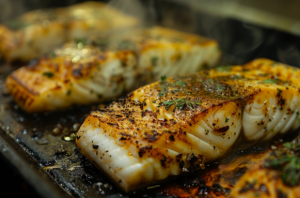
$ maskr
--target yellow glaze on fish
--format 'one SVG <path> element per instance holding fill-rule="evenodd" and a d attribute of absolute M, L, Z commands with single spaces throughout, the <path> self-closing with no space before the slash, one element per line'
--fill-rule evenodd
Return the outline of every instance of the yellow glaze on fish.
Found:
<path fill-rule="evenodd" d="M 63 8 L 58 8 L 52 9 L 31 11 L 19 17 L 4 24 L 0 25 L 0 55 L 4 57 L 7 61 L 13 61 L 17 60 L 24 61 L 28 61 L 34 58 L 40 58 L 40 57 L 66 42 L 74 39 L 85 38 L 92 35 L 112 32 L 113 31 L 131 28 L 138 24 L 138 20 L 133 17 L 120 12 L 113 8 L 100 2 L 86 2 Z"/>
<path fill-rule="evenodd" d="M 220 56 L 220 52 L 216 42 L 199 36 L 184 33 L 160 27 L 155 27 L 147 29 L 133 31 L 128 34 L 120 36 L 115 36 L 110 40 L 105 37 L 84 39 L 66 44 L 61 48 L 57 49 L 46 57 L 37 61 L 33 61 L 27 66 L 21 68 L 13 72 L 6 80 L 6 87 L 17 103 L 28 113 L 57 110 L 68 107 L 74 104 L 89 104 L 120 96 L 122 93 L 130 91 L 141 86 L 159 79 L 163 75 L 170 76 L 195 72 L 207 65 L 210 67 L 216 64 Z"/>
<path fill-rule="evenodd" d="M 92 113 L 85 121 L 78 132 L 76 142 L 82 153 L 122 189 L 126 192 L 156 183 L 168 177 L 192 171 L 203 168 L 203 163 L 210 162 L 224 156 L 242 133 L 246 137 L 246 141 L 253 141 L 269 139 L 276 135 L 300 127 L 298 122 L 300 103 L 299 94 L 300 82 L 300 70 L 280 63 L 265 59 L 257 59 L 243 66 L 220 67 L 214 70 L 208 70 L 189 75 L 165 79 L 140 88 L 128 95 L 126 99 L 113 103 L 108 107 Z"/>

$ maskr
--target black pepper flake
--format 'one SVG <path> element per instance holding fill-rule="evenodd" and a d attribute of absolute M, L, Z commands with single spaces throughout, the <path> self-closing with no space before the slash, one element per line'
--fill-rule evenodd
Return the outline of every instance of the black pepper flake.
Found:
<path fill-rule="evenodd" d="M 78 136 L 77 137 L 76 136 L 77 140 L 79 140 L 81 136 L 76 135 Z"/>
<path fill-rule="evenodd" d="M 175 141 L 174 135 L 170 135 L 169 138 L 171 141 Z"/>
<path fill-rule="evenodd" d="M 160 160 L 162 166 L 165 167 L 166 167 L 166 162 L 167 158 L 164 156 L 163 155 L 163 159 Z"/>
<path fill-rule="evenodd" d="M 97 145 L 93 144 L 93 148 L 96 149 L 100 148 L 99 147 L 99 145 Z"/>

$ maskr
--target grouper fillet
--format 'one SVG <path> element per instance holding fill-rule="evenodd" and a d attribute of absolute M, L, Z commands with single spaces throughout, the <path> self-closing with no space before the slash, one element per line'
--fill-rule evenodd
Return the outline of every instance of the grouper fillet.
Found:
<path fill-rule="evenodd" d="M 171 76 L 196 72 L 205 66 L 210 67 L 214 66 L 219 59 L 220 55 L 217 42 L 197 35 L 185 33 L 161 27 L 150 27 L 152 28 L 140 29 L 119 35 L 108 35 L 77 40 L 68 43 L 39 60 L 31 61 L 29 65 L 23 67 L 13 72 L 6 80 L 6 86 L 9 92 L 17 103 L 26 111 L 30 113 L 48 111 L 53 111 L 63 109 L 75 104 L 81 105 L 101 102 L 131 91 L 137 88 L 155 81 L 159 79 L 161 75 Z"/>
<path fill-rule="evenodd" d="M 197 73 L 180 77 L 166 78 L 162 77 L 159 81 L 140 88 L 129 94 L 126 99 L 113 103 L 107 107 L 94 112 L 86 118 L 77 135 L 76 142 L 82 153 L 122 189 L 126 192 L 154 184 L 171 176 L 178 175 L 204 168 L 204 163 L 211 162 L 224 156 L 236 141 L 239 136 L 244 136 L 244 141 L 251 142 L 270 139 L 276 135 L 300 128 L 298 120 L 300 104 L 299 81 L 300 70 L 280 63 L 265 59 L 258 59 L 242 66 L 219 67 L 213 70 L 207 70 Z"/>
<path fill-rule="evenodd" d="M 88 36 L 100 34 L 104 32 L 110 33 L 116 31 L 121 31 L 125 29 L 131 29 L 138 25 L 139 21 L 134 17 L 123 13 L 112 7 L 101 2 L 93 2 L 91 1 L 77 4 L 63 8 L 58 8 L 35 10 L 26 13 L 18 17 L 3 24 L 0 24 L 0 55 L 7 61 L 29 61 L 34 58 L 40 58 L 46 53 L 50 52 L 54 49 L 67 42 L 76 39 L 87 38 Z"/>

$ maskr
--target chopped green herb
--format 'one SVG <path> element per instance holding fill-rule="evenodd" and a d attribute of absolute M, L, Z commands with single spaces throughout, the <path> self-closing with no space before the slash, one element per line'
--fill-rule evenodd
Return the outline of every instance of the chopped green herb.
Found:
<path fill-rule="evenodd" d="M 162 102 L 162 103 L 167 106 L 166 107 L 167 109 L 173 105 L 175 105 L 175 108 L 177 108 L 181 110 L 184 108 L 193 109 L 194 109 L 194 105 L 201 105 L 201 103 L 197 101 L 190 101 L 185 98 L 181 98 L 179 99 L 170 101 L 166 101 Z"/>
<path fill-rule="evenodd" d="M 219 72 L 227 72 L 232 71 L 230 70 L 234 67 L 232 66 L 220 66 L 215 69 L 215 70 Z"/>
<path fill-rule="evenodd" d="M 278 90 L 277 97 L 280 97 L 282 92 L 282 89 L 281 91 L 278 87 L 277 90 Z"/>
<path fill-rule="evenodd" d="M 205 129 L 206 135 L 210 132 L 208 129 Z"/>
<path fill-rule="evenodd" d="M 50 58 L 54 58 L 56 56 L 55 52 L 50 52 L 49 55 Z"/>
<path fill-rule="evenodd" d="M 281 105 L 284 105 L 285 103 L 285 99 L 282 99 L 282 97 L 279 101 L 280 106 Z"/>
<path fill-rule="evenodd" d="M 81 46 L 79 45 L 83 46 L 87 44 L 88 40 L 86 39 L 78 39 L 78 38 L 74 40 L 77 46 Z"/>
<path fill-rule="evenodd" d="M 71 90 L 68 90 L 67 93 L 68 96 L 71 95 Z"/>
<path fill-rule="evenodd" d="M 255 192 L 254 195 L 255 197 L 259 197 L 261 195 L 259 193 Z"/>
<path fill-rule="evenodd" d="M 256 184 L 257 183 L 257 179 L 254 179 L 253 182 L 253 184 Z"/>
<path fill-rule="evenodd" d="M 44 71 L 43 76 L 49 77 L 47 78 L 52 78 L 54 74 L 51 72 L 45 72 Z"/>
<path fill-rule="evenodd" d="M 101 94 L 97 94 L 97 96 L 100 100 L 103 96 Z"/>
<path fill-rule="evenodd" d="M 292 147 L 291 143 L 287 142 L 288 143 L 284 143 L 283 146 L 289 149 L 293 148 Z"/>
<path fill-rule="evenodd" d="M 126 66 L 126 62 L 125 61 L 121 61 L 121 64 L 123 67 Z"/>
<path fill-rule="evenodd" d="M 152 103 L 156 103 L 155 99 L 153 102 L 152 100 Z"/>
<path fill-rule="evenodd" d="M 300 163 L 299 150 L 300 144 L 296 144 L 286 143 L 284 145 L 285 148 L 279 152 L 275 152 L 267 158 L 264 164 L 265 168 L 278 169 L 281 173 L 282 171 L 281 177 L 284 183 L 291 186 L 299 185 L 300 183 Z M 289 149 L 288 153 L 287 149 Z"/>
<path fill-rule="evenodd" d="M 151 64 L 154 66 L 156 66 L 158 61 L 158 58 L 156 57 L 152 57 L 151 60 Z"/>
<path fill-rule="evenodd" d="M 161 76 L 161 80 L 164 85 L 166 82 L 166 78 L 167 80 L 166 76 Z"/>
<path fill-rule="evenodd" d="M 181 87 L 185 85 L 185 82 L 180 80 L 181 81 L 177 81 L 177 82 L 171 84 L 171 86 L 177 86 Z"/>
<path fill-rule="evenodd" d="M 169 89 L 166 84 L 167 81 L 165 80 L 167 79 L 166 76 L 161 76 L 161 82 L 162 80 L 160 88 L 161 88 L 161 89 L 158 95 L 160 97 L 167 93 L 169 90 Z"/>
<path fill-rule="evenodd" d="M 90 93 L 93 94 L 95 92 L 92 90 L 90 90 Z"/>
<path fill-rule="evenodd" d="M 277 62 L 274 62 L 270 64 L 272 65 L 270 66 L 274 66 L 280 63 Z"/>
<path fill-rule="evenodd" d="M 258 83 L 263 84 L 278 84 L 278 81 L 274 79 L 266 79 L 260 82 Z"/>
<path fill-rule="evenodd" d="M 225 123 L 227 123 L 229 119 L 226 117 L 225 119 Z"/>

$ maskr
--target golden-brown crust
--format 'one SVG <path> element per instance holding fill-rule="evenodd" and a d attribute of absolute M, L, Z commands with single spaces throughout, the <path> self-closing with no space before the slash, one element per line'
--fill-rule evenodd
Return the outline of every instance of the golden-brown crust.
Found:
<path fill-rule="evenodd" d="M 96 86 L 108 88 L 114 83 L 122 87 L 125 81 L 124 73 L 116 71 L 117 69 L 111 71 L 107 68 L 109 64 L 121 64 L 121 69 L 126 71 L 126 75 L 129 74 L 138 81 L 142 79 L 143 81 L 141 85 L 151 82 L 156 78 L 150 67 L 154 67 L 150 61 L 145 63 L 138 60 L 143 56 L 151 60 L 154 58 L 143 54 L 149 52 L 146 50 L 160 50 L 169 49 L 173 50 L 181 46 L 189 48 L 196 47 L 189 40 L 173 41 L 175 36 L 182 39 L 188 37 L 197 38 L 200 46 L 204 39 L 195 35 L 185 35 L 184 33 L 168 30 L 158 27 L 154 27 L 149 29 L 137 30 L 133 33 L 120 36 L 113 40 L 108 40 L 108 38 L 97 38 L 85 39 L 68 43 L 41 59 L 31 62 L 30 65 L 23 67 L 13 72 L 9 79 L 10 83 L 6 83 L 8 91 L 15 89 L 10 86 L 18 87 L 23 90 L 22 93 L 26 96 L 31 94 L 31 98 L 35 97 L 34 102 L 40 103 L 43 99 L 43 104 L 47 104 L 47 95 L 53 92 L 65 96 L 70 90 L 73 94 L 92 93 L 93 97 L 92 101 L 85 101 L 84 104 L 97 101 L 97 95 L 104 95 L 101 93 L 97 93 Z M 58 107 L 37 109 L 43 106 L 39 104 L 35 110 L 21 102 L 20 105 L 28 112 L 36 112 L 66 107 L 79 102 L 73 102 L 70 99 L 69 102 Z M 77 93 L 73 88 L 76 83 L 80 90 Z M 126 91 L 138 86 L 136 82 L 137 85 L 126 87 Z M 17 103 L 20 98 L 12 94 Z M 145 70 L 149 69 L 148 75 L 146 78 Z M 93 84 L 94 87 L 89 88 L 87 84 Z M 108 72 L 115 72 L 115 74 L 104 74 Z M 217 46 L 213 40 L 212 46 Z M 164 34 L 166 30 L 169 34 Z M 51 104 L 46 105 L 51 107 Z M 144 78 L 139 77 L 144 76 Z"/>
<path fill-rule="evenodd" d="M 226 68 L 226 71 L 221 71 L 221 68 L 214 70 L 203 71 L 196 74 L 171 78 L 142 87 L 128 95 L 126 99 L 119 102 L 114 102 L 108 107 L 94 113 L 88 117 L 85 123 L 96 128 L 103 128 L 105 133 L 112 137 L 130 145 L 134 145 L 141 153 L 140 158 L 145 153 L 150 153 L 151 149 L 141 149 L 144 148 L 153 148 L 153 144 L 158 147 L 168 144 L 169 148 L 176 150 L 172 145 L 173 139 L 178 145 L 178 142 L 187 145 L 191 144 L 186 137 L 187 132 L 194 131 L 192 127 L 216 109 L 226 108 L 227 115 L 224 114 L 224 119 L 230 115 L 234 116 L 241 117 L 240 109 L 247 103 L 250 103 L 256 95 L 264 93 L 269 94 L 273 94 L 276 98 L 279 106 L 284 107 L 283 96 L 278 94 L 278 88 L 298 90 L 298 83 L 295 76 L 291 79 L 290 71 L 298 75 L 300 70 L 280 64 L 276 66 L 270 66 L 275 62 L 263 59 L 256 60 L 244 66 L 235 66 L 231 68 Z M 217 120 L 212 125 L 213 131 L 210 132 L 221 136 L 227 132 L 230 123 L 219 126 L 224 120 Z M 186 102 L 181 109 L 175 107 L 176 103 L 168 107 L 165 102 L 178 100 L 183 98 L 195 103 L 190 107 Z M 169 87 L 162 96 L 159 96 L 164 85 Z M 265 81 L 274 79 L 276 75 L 276 83 Z M 175 85 L 179 82 L 184 82 L 183 86 Z M 279 70 L 284 74 L 277 75 Z M 265 102 L 258 99 L 259 104 Z M 168 118 L 169 114 L 173 118 Z"/>

